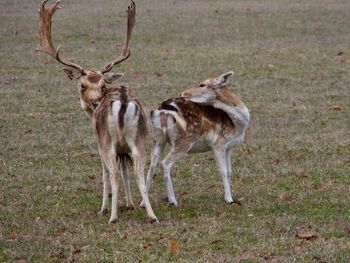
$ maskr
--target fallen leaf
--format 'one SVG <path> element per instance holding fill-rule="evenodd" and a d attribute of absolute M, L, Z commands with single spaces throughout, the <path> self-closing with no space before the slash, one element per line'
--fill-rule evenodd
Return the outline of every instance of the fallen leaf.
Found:
<path fill-rule="evenodd" d="M 143 247 L 146 248 L 152 247 L 153 245 L 154 244 L 148 242 L 144 244 Z"/>
<path fill-rule="evenodd" d="M 275 164 L 276 165 L 280 163 L 282 161 L 280 159 L 276 158 L 274 160 L 273 158 L 273 162 L 272 160 L 273 164 Z"/>
<path fill-rule="evenodd" d="M 273 71 L 276 67 L 272 64 L 267 64 L 266 68 L 270 71 Z"/>
<path fill-rule="evenodd" d="M 304 171 L 297 173 L 297 176 L 302 178 L 306 178 L 309 176 L 307 175 L 306 175 Z"/>
<path fill-rule="evenodd" d="M 318 238 L 318 234 L 313 232 L 302 232 L 304 233 L 300 233 L 295 236 L 299 239 L 307 240 L 310 240 Z"/>
<path fill-rule="evenodd" d="M 32 134 L 33 130 L 32 129 L 28 129 L 23 133 L 26 134 Z"/>
<path fill-rule="evenodd" d="M 174 240 L 170 240 L 170 250 L 175 253 L 179 253 L 180 251 L 180 247 L 176 241 Z"/>
<path fill-rule="evenodd" d="M 294 199 L 289 193 L 285 192 L 281 194 L 280 193 L 279 198 L 284 202 L 290 202 L 294 200 Z"/>
<path fill-rule="evenodd" d="M 157 71 L 158 72 L 155 72 L 156 77 L 162 77 L 164 75 L 162 73 Z"/>
<path fill-rule="evenodd" d="M 322 260 L 323 259 L 319 256 L 315 256 L 312 258 L 318 261 L 317 262 L 321 263 L 325 263 L 328 261 Z"/>
<path fill-rule="evenodd" d="M 337 53 L 337 56 L 343 56 L 344 54 L 345 53 L 341 51 Z"/>
<path fill-rule="evenodd" d="M 339 106 L 334 106 L 333 105 L 332 110 L 338 112 L 342 111 L 341 107 Z"/>
<path fill-rule="evenodd" d="M 348 234 L 350 234 L 350 225 L 347 225 L 345 228 L 345 232 Z"/>
<path fill-rule="evenodd" d="M 234 203 L 239 205 L 240 206 L 246 205 L 247 203 L 247 201 L 243 198 L 239 198 L 241 199 L 234 199 Z"/>
<path fill-rule="evenodd" d="M 329 189 L 332 185 L 332 181 L 329 181 L 321 185 L 321 189 L 325 191 L 329 190 Z"/>
<path fill-rule="evenodd" d="M 265 261 L 271 260 L 275 257 L 275 253 L 270 253 L 266 251 L 264 251 L 260 253 L 259 256 L 265 260 L 267 260 Z"/>

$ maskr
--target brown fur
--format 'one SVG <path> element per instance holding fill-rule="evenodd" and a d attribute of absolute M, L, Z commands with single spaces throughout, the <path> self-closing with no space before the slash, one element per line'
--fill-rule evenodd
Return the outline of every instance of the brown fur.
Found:
<path fill-rule="evenodd" d="M 98 137 L 100 137 L 100 134 L 107 131 L 107 123 L 106 119 L 108 114 L 111 109 L 113 102 L 119 100 L 124 107 L 124 111 L 122 114 L 122 107 L 119 113 L 119 122 L 120 127 L 124 127 L 124 122 L 120 119 L 124 119 L 125 110 L 129 101 L 132 101 L 138 106 L 136 114 L 139 114 L 138 127 L 138 136 L 141 139 L 145 139 L 148 134 L 147 124 L 147 120 L 144 112 L 142 103 L 124 86 L 113 86 L 115 87 L 108 88 L 105 95 L 101 101 L 93 114 L 93 119 L 95 124 L 93 127 Z M 120 124 L 122 121 L 122 125 Z"/>
<path fill-rule="evenodd" d="M 161 103 L 160 107 L 158 109 L 174 110 L 177 111 L 170 103 L 175 102 L 179 109 L 182 116 L 185 120 L 187 124 L 187 132 L 186 136 L 198 134 L 199 136 L 211 130 L 218 129 L 222 135 L 225 131 L 233 131 L 235 127 L 232 121 L 229 117 L 224 111 L 214 108 L 213 106 L 197 104 L 180 97 L 175 98 L 169 99 Z"/>
<path fill-rule="evenodd" d="M 88 81 L 92 83 L 97 83 L 102 79 L 102 75 L 97 73 L 96 71 L 90 70 L 89 72 L 88 70 L 87 77 Z"/>

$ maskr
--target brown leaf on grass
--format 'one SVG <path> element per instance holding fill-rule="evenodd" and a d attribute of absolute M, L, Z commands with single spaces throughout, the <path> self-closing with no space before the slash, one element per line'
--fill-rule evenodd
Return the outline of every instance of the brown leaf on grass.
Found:
<path fill-rule="evenodd" d="M 260 257 L 267 261 L 271 260 L 276 256 L 275 253 L 271 253 L 267 251 L 262 251 L 264 252 L 259 253 L 259 257 Z"/>
<path fill-rule="evenodd" d="M 267 64 L 266 67 L 266 69 L 270 71 L 270 72 L 276 69 L 276 67 L 272 64 Z"/>
<path fill-rule="evenodd" d="M 350 225 L 347 225 L 345 228 L 345 232 L 350 235 Z"/>
<path fill-rule="evenodd" d="M 274 158 L 272 161 L 273 164 L 277 165 L 282 161 L 278 158 Z"/>
<path fill-rule="evenodd" d="M 161 77 L 164 75 L 160 72 L 158 70 L 156 73 L 155 71 L 155 76 L 160 78 Z"/>
<path fill-rule="evenodd" d="M 222 240 L 217 240 L 219 239 L 212 241 L 211 244 L 216 244 L 222 242 Z"/>
<path fill-rule="evenodd" d="M 24 134 L 32 134 L 33 132 L 33 130 L 31 129 L 26 129 L 28 130 L 24 131 Z"/>
<path fill-rule="evenodd" d="M 332 111 L 338 112 L 342 111 L 342 108 L 339 106 L 336 105 L 332 107 Z"/>
<path fill-rule="evenodd" d="M 299 239 L 306 240 L 312 240 L 318 238 L 318 234 L 314 232 L 302 232 L 304 233 L 300 233 L 295 236 Z"/>
<path fill-rule="evenodd" d="M 247 205 L 247 201 L 243 198 L 238 198 L 240 199 L 234 199 L 233 203 L 234 201 L 234 203 L 240 205 L 238 206 L 242 206 Z"/>
<path fill-rule="evenodd" d="M 329 181 L 328 182 L 321 185 L 321 189 L 325 191 L 329 190 L 332 185 L 332 183 L 333 182 Z"/>
<path fill-rule="evenodd" d="M 308 174 L 307 176 L 303 170 L 302 172 L 298 172 L 297 175 L 299 177 L 303 178 L 307 178 L 308 176 Z"/>
<path fill-rule="evenodd" d="M 153 244 L 149 242 L 145 243 L 143 246 L 145 249 L 153 246 Z"/>
<path fill-rule="evenodd" d="M 170 250 L 175 253 L 179 253 L 180 251 L 180 247 L 176 241 L 174 240 L 170 240 Z"/>
<path fill-rule="evenodd" d="M 327 263 L 327 261 L 323 260 L 322 259 L 320 256 L 314 256 L 313 259 L 317 260 L 318 263 Z"/>
<path fill-rule="evenodd" d="M 280 193 L 279 198 L 284 202 L 290 202 L 294 201 L 294 199 L 289 193 L 285 192 L 281 194 Z"/>

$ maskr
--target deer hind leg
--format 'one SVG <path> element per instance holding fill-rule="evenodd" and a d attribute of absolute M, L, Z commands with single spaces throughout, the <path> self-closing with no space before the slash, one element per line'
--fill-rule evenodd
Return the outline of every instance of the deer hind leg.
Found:
<path fill-rule="evenodd" d="M 118 194 L 119 174 L 116 158 L 115 153 L 110 150 L 107 151 L 109 152 L 105 152 L 101 154 L 101 156 L 109 172 L 110 182 L 112 193 L 111 215 L 109 220 L 109 224 L 114 223 L 117 221 L 117 206 Z"/>
<path fill-rule="evenodd" d="M 165 138 L 161 138 L 161 140 L 156 142 L 156 145 L 152 153 L 151 162 L 147 175 L 146 182 L 146 194 L 148 195 L 155 173 L 156 168 L 160 158 L 162 152 L 166 143 Z M 143 199 L 141 203 L 140 202 L 140 207 L 144 208 L 145 207 Z"/>
<path fill-rule="evenodd" d="M 144 154 L 140 154 L 140 152 L 136 147 L 132 147 L 135 148 L 132 150 L 133 166 L 134 172 L 139 190 L 147 212 L 148 216 L 151 220 L 152 224 L 154 222 L 158 222 L 158 220 L 154 213 L 149 200 L 146 190 L 144 174 L 145 162 L 145 152 Z"/>
<path fill-rule="evenodd" d="M 110 175 L 108 169 L 105 164 L 102 158 L 101 157 L 103 172 L 103 200 L 101 210 L 100 212 L 102 216 L 108 212 L 109 203 L 108 205 L 108 201 L 110 190 Z"/>
<path fill-rule="evenodd" d="M 167 155 L 161 162 L 163 170 L 163 175 L 167 190 L 168 198 L 169 205 L 176 206 L 177 206 L 177 202 L 175 196 L 172 182 L 171 177 L 171 169 L 173 165 L 174 164 L 179 160 L 186 156 L 188 149 L 185 150 L 172 148 L 170 152 Z"/>
<path fill-rule="evenodd" d="M 135 208 L 132 197 L 131 192 L 130 185 L 129 170 L 127 166 L 127 164 L 121 162 L 120 165 L 121 176 L 125 190 L 126 199 L 126 203 L 127 209 L 133 209 Z"/>
<path fill-rule="evenodd" d="M 228 180 L 229 184 L 230 185 L 232 177 L 232 163 L 231 159 L 232 153 L 232 148 L 228 149 L 227 150 L 225 156 L 226 161 L 227 173 Z"/>
<path fill-rule="evenodd" d="M 222 178 L 224 187 L 225 196 L 225 200 L 228 204 L 232 204 L 233 203 L 233 199 L 231 195 L 231 193 L 227 166 L 226 159 L 226 150 L 214 150 L 214 157 L 217 167 L 218 170 Z"/>

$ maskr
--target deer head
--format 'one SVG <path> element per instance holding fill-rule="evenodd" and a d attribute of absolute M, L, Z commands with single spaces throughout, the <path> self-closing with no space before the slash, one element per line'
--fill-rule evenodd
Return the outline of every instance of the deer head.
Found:
<path fill-rule="evenodd" d="M 230 71 L 223 74 L 216 78 L 210 78 L 206 80 L 199 83 L 198 86 L 193 87 L 181 93 L 181 97 L 188 99 L 196 103 L 209 103 L 214 101 L 221 97 L 223 92 L 227 89 L 227 85 L 230 77 L 234 75 L 234 71 Z"/>
<path fill-rule="evenodd" d="M 35 51 L 43 52 L 53 57 L 59 62 L 68 67 L 63 70 L 71 80 L 78 80 L 78 89 L 82 106 L 86 111 L 89 107 L 91 111 L 94 110 L 105 94 L 106 88 L 105 86 L 124 75 L 120 73 L 109 73 L 114 66 L 128 59 L 130 55 L 130 51 L 128 47 L 132 30 L 135 22 L 136 8 L 135 4 L 132 0 L 126 11 L 127 15 L 127 27 L 126 36 L 122 50 L 119 56 L 109 63 L 108 63 L 99 70 L 86 70 L 81 66 L 65 59 L 60 56 L 60 45 L 57 49 L 53 42 L 51 34 L 51 22 L 53 14 L 60 8 L 59 4 L 61 0 L 57 0 L 51 7 L 47 8 L 44 6 L 49 0 L 43 0 L 39 10 L 39 28 L 40 44 Z"/>

